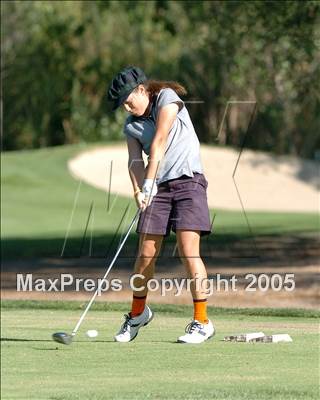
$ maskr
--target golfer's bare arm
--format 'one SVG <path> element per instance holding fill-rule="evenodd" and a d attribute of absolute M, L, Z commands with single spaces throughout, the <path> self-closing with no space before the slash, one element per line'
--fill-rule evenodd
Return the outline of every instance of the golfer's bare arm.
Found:
<path fill-rule="evenodd" d="M 177 116 L 180 107 L 176 103 L 172 103 L 160 108 L 157 120 L 155 136 L 154 137 L 150 148 L 150 152 L 148 164 L 146 170 L 145 178 L 154 179 L 158 169 L 158 165 L 161 161 L 165 153 L 166 145 L 169 132 Z"/>
<path fill-rule="evenodd" d="M 127 136 L 128 158 L 128 167 L 130 178 L 131 179 L 134 191 L 142 187 L 145 171 L 144 163 L 142 155 L 142 147 L 138 140 L 134 138 Z"/>

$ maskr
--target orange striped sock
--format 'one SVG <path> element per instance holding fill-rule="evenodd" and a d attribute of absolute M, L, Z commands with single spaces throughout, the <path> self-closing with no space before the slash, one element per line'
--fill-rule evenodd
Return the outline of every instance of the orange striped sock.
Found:
<path fill-rule="evenodd" d="M 135 317 L 141 314 L 144 310 L 147 296 L 141 297 L 140 297 L 133 295 L 131 311 L 131 317 Z"/>
<path fill-rule="evenodd" d="M 204 324 L 208 323 L 207 312 L 207 299 L 193 299 L 194 309 L 194 320 L 196 320 Z"/>

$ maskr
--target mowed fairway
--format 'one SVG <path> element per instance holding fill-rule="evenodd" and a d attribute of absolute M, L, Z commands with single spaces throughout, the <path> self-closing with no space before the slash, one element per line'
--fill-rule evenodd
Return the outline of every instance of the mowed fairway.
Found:
<path fill-rule="evenodd" d="M 267 312 L 251 311 L 247 313 L 210 308 L 209 312 L 218 332 L 214 339 L 200 346 L 176 344 L 175 339 L 180 335 L 191 316 L 191 308 L 178 306 L 176 314 L 173 307 L 155 306 L 155 318 L 149 326 L 142 329 L 134 342 L 123 344 L 113 342 L 113 334 L 117 331 L 124 311 L 129 305 L 123 304 L 103 311 L 101 305 L 89 313 L 74 343 L 70 346 L 59 345 L 51 340 L 51 334 L 56 331 L 71 331 L 81 312 L 80 305 L 70 307 L 61 301 L 61 308 L 40 306 L 32 309 L 32 303 L 26 304 L 21 308 L 5 302 L 2 309 L 1 356 L 2 372 L 1 399 L 52 399 L 56 400 L 75 399 L 208 399 L 318 399 L 319 358 L 318 325 L 315 311 L 297 313 L 295 318 L 292 309 L 287 316 L 274 316 L 273 311 Z M 293 339 L 293 343 L 265 344 L 229 343 L 220 341 L 226 335 L 244 332 L 252 332 L 261 330 L 267 334 L 278 333 L 289 333 Z M 96 329 L 100 332 L 97 339 L 89 339 L 84 335 L 87 329 Z"/>

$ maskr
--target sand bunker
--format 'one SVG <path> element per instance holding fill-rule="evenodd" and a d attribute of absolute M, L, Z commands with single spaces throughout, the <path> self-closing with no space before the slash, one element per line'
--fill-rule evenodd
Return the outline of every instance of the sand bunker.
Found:
<path fill-rule="evenodd" d="M 273 156 L 267 153 L 244 150 L 239 159 L 239 151 L 232 149 L 201 145 L 201 157 L 205 175 L 209 183 L 208 188 L 208 203 L 210 208 L 219 208 L 231 210 L 239 210 L 243 207 L 247 210 L 301 212 L 319 212 L 319 165 L 315 162 L 287 156 Z M 111 163 L 112 169 L 111 192 L 126 196 L 132 196 L 133 192 L 127 168 L 128 152 L 125 144 L 102 147 L 81 153 L 69 161 L 68 166 L 72 176 L 102 190 L 108 191 Z"/>

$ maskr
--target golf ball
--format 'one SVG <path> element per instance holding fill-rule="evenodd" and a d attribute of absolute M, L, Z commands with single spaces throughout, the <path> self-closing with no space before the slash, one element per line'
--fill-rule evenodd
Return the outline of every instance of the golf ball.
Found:
<path fill-rule="evenodd" d="M 86 335 L 90 338 L 94 338 L 98 336 L 98 331 L 96 330 L 88 330 L 86 333 Z"/>

